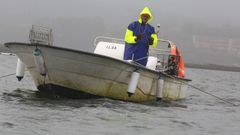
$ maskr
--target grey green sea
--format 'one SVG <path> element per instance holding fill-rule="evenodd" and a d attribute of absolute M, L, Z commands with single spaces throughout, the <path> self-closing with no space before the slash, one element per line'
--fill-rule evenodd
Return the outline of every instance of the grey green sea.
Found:
<path fill-rule="evenodd" d="M 197 90 L 191 87 L 188 87 L 186 99 L 181 101 L 149 103 L 140 104 L 108 99 L 107 98 L 86 100 L 60 99 L 55 99 L 37 96 L 37 90 L 29 73 L 27 71 L 22 81 L 19 83 L 14 75 L 6 77 L 0 78 L 0 135 L 161 135 L 240 135 L 240 106 L 233 106 Z M 193 80 L 190 84 L 212 94 L 227 100 L 235 104 L 240 104 L 240 72 L 223 71 L 196 69 L 186 68 L 186 77 Z M 6 56 L 0 55 L 0 76 L 15 73 L 17 60 L 15 56 Z M 184 108 L 178 105 L 188 106 Z"/>

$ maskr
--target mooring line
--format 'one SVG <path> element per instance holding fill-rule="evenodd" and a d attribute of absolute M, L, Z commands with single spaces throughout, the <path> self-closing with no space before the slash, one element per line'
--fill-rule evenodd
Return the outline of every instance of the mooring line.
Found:
<path fill-rule="evenodd" d="M 12 56 L 16 56 L 16 55 L 12 53 L 8 53 L 0 52 L 0 55 Z"/>
<path fill-rule="evenodd" d="M 240 106 L 236 104 L 235 104 L 232 102 L 228 100 L 215 95 L 205 91 L 195 86 L 182 81 L 179 82 L 183 82 L 182 83 L 193 88 L 196 90 L 200 91 L 206 94 L 216 98 L 217 99 L 229 104 L 233 105 L 234 106 Z M 171 78 L 175 79 L 177 78 L 171 75 L 168 75 L 164 73 L 163 74 Z"/>
<path fill-rule="evenodd" d="M 2 78 L 8 77 L 14 75 L 16 75 L 16 73 L 11 73 L 11 74 L 0 76 L 0 80 Z M 24 72 L 29 71 L 27 70 L 35 67 L 29 67 L 29 68 L 24 70 Z"/>
<path fill-rule="evenodd" d="M 8 77 L 9 76 L 16 75 L 16 73 L 12 73 L 7 75 L 1 76 L 0 77 L 1 78 Z"/>

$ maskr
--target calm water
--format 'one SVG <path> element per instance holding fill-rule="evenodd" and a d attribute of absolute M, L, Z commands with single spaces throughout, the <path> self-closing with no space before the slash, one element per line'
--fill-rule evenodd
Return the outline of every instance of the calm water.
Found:
<path fill-rule="evenodd" d="M 178 105 L 171 103 L 137 104 L 107 99 L 85 100 L 56 99 L 42 98 L 36 96 L 36 89 L 29 74 L 28 73 L 20 84 L 14 76 L 0 78 L 0 134 L 3 135 L 76 135 L 144 135 L 154 135 L 158 134 L 175 135 L 239 135 L 240 131 L 240 107 L 234 107 L 196 90 L 189 87 L 187 99 L 176 103 L 187 106 L 187 108 L 178 107 Z M 240 73 L 232 72 L 195 69 L 187 69 L 187 77 L 194 80 L 191 84 L 213 94 L 229 100 L 236 104 L 240 104 Z M 4 56 L 0 55 L 0 76 L 10 74 L 15 72 L 16 61 L 15 57 Z"/>

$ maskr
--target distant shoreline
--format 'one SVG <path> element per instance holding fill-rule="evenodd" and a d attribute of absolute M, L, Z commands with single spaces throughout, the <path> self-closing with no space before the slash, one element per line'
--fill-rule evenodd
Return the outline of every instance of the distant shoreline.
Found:
<path fill-rule="evenodd" d="M 228 66 L 230 67 L 226 66 L 219 65 L 209 64 L 205 65 L 195 64 L 186 63 L 186 65 L 185 63 L 186 67 L 191 68 L 196 68 L 205 69 L 214 70 L 227 71 L 240 72 L 240 67 L 232 67 Z"/>

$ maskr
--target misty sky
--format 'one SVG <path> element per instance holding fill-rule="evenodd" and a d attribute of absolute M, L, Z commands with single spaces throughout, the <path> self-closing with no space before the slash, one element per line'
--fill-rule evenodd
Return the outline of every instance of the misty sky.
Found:
<path fill-rule="evenodd" d="M 1 22 L 7 24 L 14 24 L 14 20 L 21 23 L 32 23 L 45 18 L 75 17 L 87 16 L 91 16 L 112 17 L 116 15 L 119 17 L 123 18 L 136 15 L 144 6 L 149 6 L 153 12 L 155 16 L 160 16 L 156 18 L 160 20 L 161 16 L 176 16 L 196 19 L 196 20 L 214 25 L 215 23 L 219 24 L 223 24 L 228 23 L 234 25 L 240 25 L 240 20 L 237 16 L 239 12 L 240 1 L 236 0 L 0 0 L 0 10 Z"/>
<path fill-rule="evenodd" d="M 219 26 L 226 25 L 240 26 L 240 20 L 238 16 L 239 10 L 240 1 L 236 0 L 0 0 L 0 10 L 1 24 L 0 28 L 3 27 L 10 27 L 18 29 L 30 27 L 32 24 L 45 25 L 53 25 L 51 21 L 57 20 L 61 18 L 79 18 L 88 17 L 92 18 L 99 17 L 106 25 L 105 27 L 108 29 L 114 26 L 118 28 L 125 28 L 128 23 L 137 19 L 139 13 L 144 6 L 149 6 L 152 11 L 155 18 L 151 24 L 155 25 L 160 22 L 162 26 L 167 25 L 168 21 L 175 20 L 177 25 L 186 21 L 192 21 L 206 24 L 212 26 Z M 1 36 L 0 41 L 6 41 Z"/>
<path fill-rule="evenodd" d="M 0 43 L 16 41 L 21 42 L 28 42 L 28 35 L 32 24 L 50 27 L 53 28 L 54 40 L 54 44 L 58 46 L 83 50 L 92 51 L 93 47 L 92 43 L 94 38 L 99 35 L 123 38 L 125 33 L 126 28 L 129 23 L 138 19 L 138 15 L 145 6 L 148 6 L 154 15 L 154 20 L 150 23 L 154 26 L 159 23 L 161 24 L 161 35 L 179 43 L 184 43 L 184 45 L 179 45 L 179 47 L 184 49 L 186 44 L 185 43 L 186 37 L 179 37 L 179 34 L 184 31 L 187 36 L 186 30 L 179 31 L 177 30 L 183 27 L 187 29 L 189 24 L 191 24 L 191 29 L 200 25 L 220 29 L 226 26 L 230 26 L 240 28 L 240 18 L 238 18 L 240 1 L 238 0 L 0 0 Z M 232 36 L 231 32 L 226 32 L 225 36 L 230 37 Z"/>

